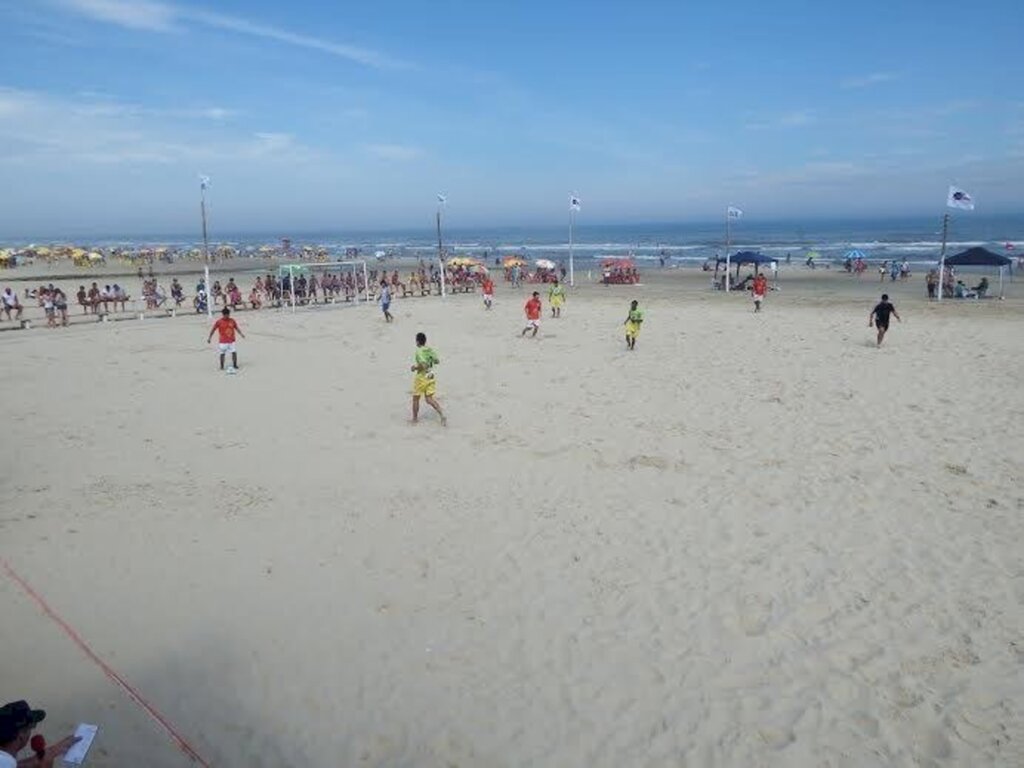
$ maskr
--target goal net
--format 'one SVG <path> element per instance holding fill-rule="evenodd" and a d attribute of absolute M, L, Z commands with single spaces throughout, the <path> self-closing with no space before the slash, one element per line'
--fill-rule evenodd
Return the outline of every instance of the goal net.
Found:
<path fill-rule="evenodd" d="M 278 267 L 278 277 L 283 302 L 291 306 L 293 311 L 299 306 L 337 303 L 342 301 L 355 303 L 372 301 L 374 292 L 366 262 L 362 260 L 346 260 L 344 261 L 287 264 Z"/>

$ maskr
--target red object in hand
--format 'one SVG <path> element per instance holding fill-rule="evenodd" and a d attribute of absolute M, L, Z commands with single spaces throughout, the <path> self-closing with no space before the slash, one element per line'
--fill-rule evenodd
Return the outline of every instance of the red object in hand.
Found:
<path fill-rule="evenodd" d="M 34 734 L 30 740 L 30 747 L 34 752 L 37 758 L 41 759 L 45 756 L 46 748 L 46 742 L 44 736 L 40 734 Z"/>

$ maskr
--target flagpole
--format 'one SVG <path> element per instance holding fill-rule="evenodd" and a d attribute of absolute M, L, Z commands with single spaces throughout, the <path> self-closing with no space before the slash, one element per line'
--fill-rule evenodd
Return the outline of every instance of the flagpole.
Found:
<path fill-rule="evenodd" d="M 725 282 L 725 288 L 726 292 L 730 292 L 730 273 L 731 261 L 730 254 L 731 240 L 730 217 L 729 207 L 727 207 L 726 212 L 726 259 Z"/>
<path fill-rule="evenodd" d="M 574 206 L 570 204 L 569 250 L 569 261 L 570 287 L 574 287 L 574 252 L 573 248 L 574 240 L 574 217 L 575 211 Z"/>
<path fill-rule="evenodd" d="M 206 215 L 205 197 L 206 181 L 205 176 L 201 181 L 201 209 L 202 231 L 205 263 L 204 270 L 205 286 L 207 310 L 208 319 L 212 318 L 212 308 L 209 267 L 210 260 L 208 242 L 207 213 Z"/>
<path fill-rule="evenodd" d="M 950 214 L 946 212 L 943 218 L 942 242 L 940 256 L 940 266 L 938 288 L 937 300 L 941 302 L 943 293 L 944 270 L 946 247 L 947 249 L 947 237 Z"/>

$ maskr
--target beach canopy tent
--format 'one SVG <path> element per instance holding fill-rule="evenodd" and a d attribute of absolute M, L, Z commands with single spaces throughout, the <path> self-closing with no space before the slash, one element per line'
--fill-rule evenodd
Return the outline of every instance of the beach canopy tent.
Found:
<path fill-rule="evenodd" d="M 1013 262 L 1010 258 L 993 252 L 981 247 L 973 247 L 945 259 L 945 264 L 953 266 L 993 266 L 1004 267 L 1008 266 Z"/>
<path fill-rule="evenodd" d="M 769 257 L 757 252 L 747 251 L 742 251 L 729 256 L 728 261 L 738 265 L 745 264 L 764 265 L 762 264 L 777 262 L 778 258 Z M 717 263 L 726 263 L 727 257 L 723 256 L 718 256 Z"/>
<path fill-rule="evenodd" d="M 993 252 L 981 247 L 972 247 L 944 260 L 946 266 L 962 267 L 967 266 L 974 267 L 991 266 L 999 268 L 1000 290 L 1000 299 L 1003 295 L 1003 269 L 1012 265 L 1012 260 L 1005 256 Z"/>
<path fill-rule="evenodd" d="M 778 258 L 769 257 L 757 252 L 749 251 L 743 251 L 731 255 L 728 259 L 728 262 L 736 266 L 736 274 L 738 278 L 741 265 L 752 264 L 757 268 L 767 264 L 777 264 Z M 716 261 L 716 274 L 718 269 L 718 264 L 723 264 L 727 262 L 727 258 L 723 256 L 719 256 Z"/>

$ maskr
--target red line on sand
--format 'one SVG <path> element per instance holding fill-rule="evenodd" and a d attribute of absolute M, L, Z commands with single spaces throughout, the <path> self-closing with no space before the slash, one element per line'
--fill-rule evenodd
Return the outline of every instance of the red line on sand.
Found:
<path fill-rule="evenodd" d="M 106 676 L 118 686 L 159 725 L 163 728 L 181 750 L 192 760 L 205 768 L 212 768 L 185 739 L 166 718 L 143 698 L 123 677 L 100 658 L 71 626 L 51 608 L 42 596 L 38 593 L 4 560 L 3 567 L 9 577 L 20 586 L 27 595 L 34 600 L 44 613 L 55 622 L 80 650 L 99 667 Z"/>

